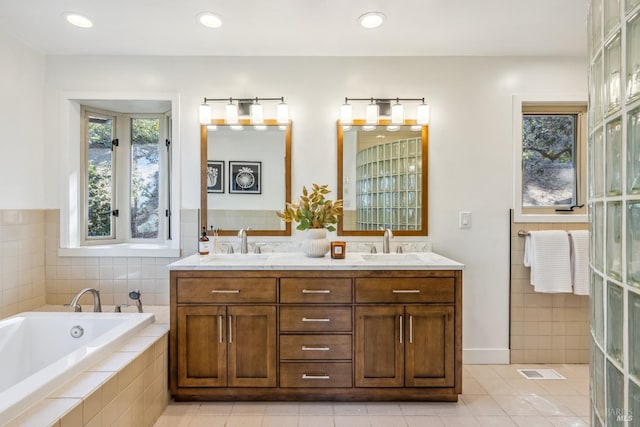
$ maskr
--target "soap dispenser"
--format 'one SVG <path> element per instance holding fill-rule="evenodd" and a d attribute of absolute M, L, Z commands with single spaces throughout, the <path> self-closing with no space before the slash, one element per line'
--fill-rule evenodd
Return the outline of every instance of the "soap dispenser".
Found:
<path fill-rule="evenodd" d="M 199 254 L 202 255 L 208 255 L 210 250 L 210 242 L 208 237 L 207 236 L 206 230 L 204 226 L 202 228 L 202 232 L 201 236 L 199 240 L 198 249 Z"/>

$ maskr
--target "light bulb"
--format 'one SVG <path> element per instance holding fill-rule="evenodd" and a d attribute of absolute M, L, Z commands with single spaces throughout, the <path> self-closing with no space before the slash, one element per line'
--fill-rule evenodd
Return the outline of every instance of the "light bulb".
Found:
<path fill-rule="evenodd" d="M 421 104 L 417 106 L 417 123 L 421 125 L 428 125 L 430 120 L 430 108 L 428 104 L 424 103 Z"/>
<path fill-rule="evenodd" d="M 282 102 L 277 105 L 276 115 L 278 124 L 287 124 L 289 120 L 289 111 L 288 106 L 286 103 Z"/>
<path fill-rule="evenodd" d="M 343 125 L 349 125 L 351 124 L 353 119 L 352 114 L 352 107 L 350 104 L 346 103 L 340 106 L 340 120 Z"/>
<path fill-rule="evenodd" d="M 367 105 L 366 110 L 365 117 L 366 115 L 366 123 L 369 124 L 377 124 L 378 120 L 379 108 L 377 104 L 372 103 Z"/>

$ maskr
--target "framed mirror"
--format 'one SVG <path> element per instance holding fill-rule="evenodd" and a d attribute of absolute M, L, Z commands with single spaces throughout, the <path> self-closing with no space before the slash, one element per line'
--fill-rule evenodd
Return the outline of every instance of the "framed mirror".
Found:
<path fill-rule="evenodd" d="M 250 235 L 259 236 L 291 236 L 291 224 L 283 222 L 275 213 L 284 209 L 286 202 L 291 202 L 291 120 L 285 126 L 277 124 L 275 120 L 265 120 L 265 125 L 258 127 L 241 120 L 239 125 L 225 125 L 223 120 L 214 120 L 211 125 L 201 125 L 201 227 L 205 227 L 209 235 L 213 234 L 213 228 L 219 228 L 219 235 L 236 235 L 239 229 L 251 227 Z"/>
<path fill-rule="evenodd" d="M 338 162 L 337 166 L 338 198 L 343 199 L 344 207 L 337 229 L 338 235 L 353 236 L 369 236 L 380 235 L 380 229 L 390 228 L 396 236 L 428 236 L 428 126 L 405 125 L 395 126 L 384 124 L 376 126 L 365 126 L 363 121 L 355 121 L 353 126 L 344 126 L 338 121 L 337 126 Z"/>

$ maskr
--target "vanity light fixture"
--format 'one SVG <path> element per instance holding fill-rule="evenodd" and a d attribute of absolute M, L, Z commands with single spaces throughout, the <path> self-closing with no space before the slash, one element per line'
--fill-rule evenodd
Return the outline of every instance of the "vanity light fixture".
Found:
<path fill-rule="evenodd" d="M 230 125 L 240 124 L 241 120 L 243 124 L 263 125 L 265 121 L 265 114 L 263 105 L 259 101 L 279 101 L 276 107 L 276 123 L 283 125 L 287 124 L 289 120 L 289 114 L 288 105 L 284 102 L 284 97 L 274 98 L 261 98 L 257 97 L 253 98 L 205 98 L 199 110 L 199 120 L 201 124 L 206 125 L 211 124 L 213 118 L 212 107 L 211 103 L 220 103 L 225 102 L 224 113 L 224 123 Z M 249 121 L 243 118 L 248 114 Z M 242 113 L 243 119 L 239 120 Z M 244 107 L 250 107 L 246 111 Z"/>
<path fill-rule="evenodd" d="M 77 27 L 84 28 L 89 28 L 93 27 L 93 22 L 84 16 L 76 13 L 68 12 L 63 14 L 66 20 L 71 24 Z"/>
<path fill-rule="evenodd" d="M 386 17 L 383 13 L 379 12 L 369 12 L 360 16 L 358 19 L 359 22 L 362 27 L 368 29 L 373 29 L 381 26 L 384 21 Z"/>
<path fill-rule="evenodd" d="M 366 125 L 383 124 L 400 125 L 407 124 L 428 125 L 430 118 L 430 112 L 429 105 L 425 103 L 424 98 L 350 98 L 346 97 L 344 103 L 340 108 L 340 120 L 343 125 L 347 126 L 352 125 L 354 121 L 353 112 L 353 105 L 349 102 L 369 102 L 365 108 L 365 116 L 364 121 Z M 405 119 L 405 105 L 400 102 L 418 102 L 419 104 L 415 110 L 415 119 Z"/>

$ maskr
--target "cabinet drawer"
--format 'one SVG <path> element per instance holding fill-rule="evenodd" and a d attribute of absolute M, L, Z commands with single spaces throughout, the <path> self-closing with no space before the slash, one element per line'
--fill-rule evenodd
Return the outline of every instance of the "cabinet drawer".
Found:
<path fill-rule="evenodd" d="M 352 328 L 352 313 L 350 307 L 311 307 L 289 306 L 280 308 L 280 332 L 351 332 Z"/>
<path fill-rule="evenodd" d="M 177 282 L 177 303 L 276 303 L 276 278 L 226 278 L 222 277 L 220 278 L 179 278 Z"/>
<path fill-rule="evenodd" d="M 417 277 L 413 278 L 366 278 L 356 279 L 356 303 L 381 303 L 385 302 L 396 303 L 453 303 L 455 300 L 455 287 L 453 278 L 424 278 Z"/>
<path fill-rule="evenodd" d="M 280 301 L 283 303 L 351 303 L 352 297 L 351 278 L 280 278 Z"/>
<path fill-rule="evenodd" d="M 294 360 L 298 359 L 317 360 L 340 360 L 351 359 L 352 355 L 352 339 L 351 335 L 280 335 L 280 360 Z"/>
<path fill-rule="evenodd" d="M 352 363 L 318 363 L 308 362 L 304 363 L 290 362 L 280 363 L 280 387 L 303 388 L 351 387 L 352 387 Z"/>

